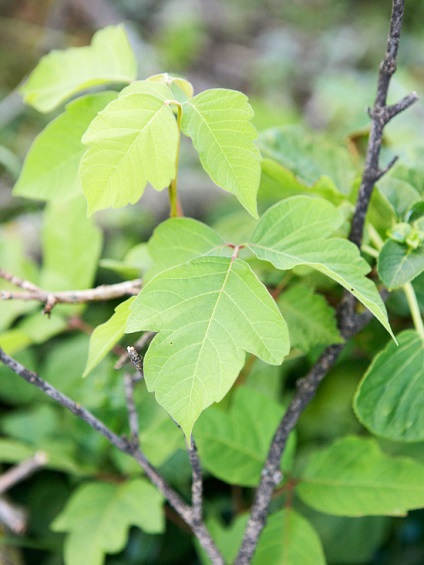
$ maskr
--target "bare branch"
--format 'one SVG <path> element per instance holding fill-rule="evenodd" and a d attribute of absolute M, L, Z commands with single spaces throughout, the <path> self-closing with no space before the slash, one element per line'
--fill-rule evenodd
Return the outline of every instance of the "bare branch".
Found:
<path fill-rule="evenodd" d="M 12 291 L 0 290 L 0 300 L 11 300 L 38 301 L 45 305 L 43 313 L 50 313 L 56 304 L 62 303 L 71 304 L 99 301 L 112 300 L 124 296 L 131 296 L 136 295 L 140 292 L 142 284 L 142 279 L 136 279 L 111 285 L 102 285 L 93 289 L 61 291 L 54 292 L 41 289 L 31 283 L 0 269 L 0 277 L 14 285 L 25 290 L 21 291 Z"/>
<path fill-rule="evenodd" d="M 193 438 L 191 438 L 191 445 L 187 443 L 187 448 L 192 471 L 192 497 L 193 519 L 199 523 L 202 523 L 202 516 L 203 512 L 202 508 L 203 502 L 203 483 L 201 467 L 196 445 Z"/>
<path fill-rule="evenodd" d="M 138 416 L 135 404 L 134 393 L 135 379 L 133 375 L 127 373 L 124 376 L 124 389 L 126 402 L 128 413 L 128 419 L 130 430 L 130 438 L 131 442 L 134 447 L 139 447 L 139 425 Z"/>
<path fill-rule="evenodd" d="M 0 498 L 0 523 L 6 526 L 9 530 L 18 535 L 21 535 L 25 532 L 27 524 L 27 512 L 22 508 L 11 503 L 3 498 Z"/>
<path fill-rule="evenodd" d="M 145 348 L 151 341 L 156 334 L 153 332 L 146 332 L 133 344 L 133 348 L 138 352 Z M 130 359 L 129 355 L 128 350 L 122 354 L 120 358 L 117 361 L 114 366 L 115 369 L 121 369 Z"/>
<path fill-rule="evenodd" d="M 47 463 L 47 455 L 43 452 L 37 452 L 34 456 L 13 467 L 1 475 L 0 476 L 0 493 L 4 493 L 18 483 L 24 480 L 41 468 Z"/>
<path fill-rule="evenodd" d="M 192 508 L 184 502 L 177 492 L 173 490 L 150 463 L 139 447 L 135 446 L 125 438 L 117 435 L 87 410 L 45 381 L 36 373 L 29 370 L 7 354 L 0 347 L 0 361 L 7 366 L 16 374 L 42 391 L 59 404 L 64 407 L 106 438 L 109 442 L 122 452 L 134 458 L 150 480 L 160 491 L 177 512 L 190 527 L 214 565 L 224 565 L 224 561 L 209 533 L 203 523 L 194 518 L 194 513 Z"/>
<path fill-rule="evenodd" d="M 328 347 L 306 377 L 298 381 L 297 390 L 275 433 L 262 471 L 260 484 L 257 490 L 251 513 L 239 552 L 234 565 L 246 565 L 250 563 L 260 535 L 266 523 L 272 493 L 281 480 L 280 461 L 286 445 L 287 439 L 305 408 L 314 397 L 321 382 L 335 363 L 344 347 L 343 343 Z M 362 239 L 364 222 L 375 182 L 389 170 L 396 160 L 394 158 L 384 169 L 379 166 L 379 159 L 384 127 L 393 117 L 413 104 L 417 99 L 416 93 L 412 93 L 390 107 L 386 105 L 387 95 L 390 80 L 396 69 L 396 61 L 404 9 L 404 0 L 393 0 L 391 23 L 385 57 L 380 67 L 377 91 L 374 107 L 369 111 L 372 121 L 365 166 L 350 233 L 350 240 L 360 247 Z M 360 331 L 369 320 L 369 314 L 355 315 L 355 297 L 346 292 L 337 312 L 340 331 L 344 338 L 348 339 Z"/>
<path fill-rule="evenodd" d="M 360 247 L 365 219 L 374 185 L 394 164 L 394 160 L 385 167 L 381 167 L 379 163 L 380 153 L 384 128 L 392 118 L 409 107 L 418 100 L 417 94 L 413 92 L 405 97 L 397 103 L 390 106 L 386 104 L 388 91 L 391 78 L 396 70 L 396 61 L 403 19 L 405 0 L 393 0 L 391 21 L 385 56 L 380 66 L 376 97 L 373 108 L 369 110 L 369 114 L 372 119 L 366 157 L 366 161 L 350 231 L 350 240 Z"/>

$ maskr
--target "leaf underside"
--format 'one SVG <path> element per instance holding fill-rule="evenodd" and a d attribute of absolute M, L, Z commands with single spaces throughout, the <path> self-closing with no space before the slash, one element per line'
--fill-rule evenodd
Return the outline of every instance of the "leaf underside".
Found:
<path fill-rule="evenodd" d="M 155 391 L 157 400 L 181 426 L 185 434 L 189 438 L 196 419 L 207 406 L 222 399 L 234 382 L 245 361 L 245 351 L 250 352 L 270 364 L 280 364 L 289 349 L 287 326 L 271 296 L 247 264 L 243 260 L 217 257 L 202 257 L 160 273 L 146 285 L 134 302 L 126 332 L 147 330 L 159 332 L 152 342 L 146 355 L 144 367 L 146 384 L 150 391 Z"/>

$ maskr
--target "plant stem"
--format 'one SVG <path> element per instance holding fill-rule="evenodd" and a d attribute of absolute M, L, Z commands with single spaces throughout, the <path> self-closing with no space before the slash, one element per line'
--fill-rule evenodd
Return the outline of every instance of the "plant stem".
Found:
<path fill-rule="evenodd" d="M 416 295 L 412 284 L 408 281 L 403 287 L 404 292 L 407 299 L 408 305 L 410 309 L 411 315 L 415 328 L 424 342 L 424 325 Z"/>
<path fill-rule="evenodd" d="M 181 130 L 180 125 L 182 114 L 181 106 L 178 103 L 178 112 L 177 121 L 179 133 L 175 165 L 175 176 L 172 180 L 168 188 L 170 204 L 170 218 L 179 217 L 184 215 L 180 201 L 178 196 L 177 187 L 177 182 L 179 162 L 180 145 L 181 135 Z"/>

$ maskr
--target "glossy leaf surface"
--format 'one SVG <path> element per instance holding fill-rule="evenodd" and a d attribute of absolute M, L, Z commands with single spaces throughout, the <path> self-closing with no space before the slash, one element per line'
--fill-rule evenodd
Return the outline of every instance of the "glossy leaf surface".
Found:
<path fill-rule="evenodd" d="M 375 434 L 396 441 L 424 441 L 424 341 L 415 330 L 406 330 L 397 336 L 399 346 L 390 342 L 387 347 L 376 356 L 359 385 L 354 402 L 355 411 L 362 424 Z"/>
<path fill-rule="evenodd" d="M 415 249 L 411 249 L 407 245 L 401 244 L 391 240 L 387 240 L 382 248 L 378 258 L 378 271 L 382 281 L 388 289 L 394 289 L 399 287 L 414 279 L 424 271 L 424 244 Z"/>

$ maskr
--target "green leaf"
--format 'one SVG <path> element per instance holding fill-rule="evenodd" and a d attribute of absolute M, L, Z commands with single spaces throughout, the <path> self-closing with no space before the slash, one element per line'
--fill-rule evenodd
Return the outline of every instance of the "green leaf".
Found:
<path fill-rule="evenodd" d="M 149 254 L 153 261 L 152 269 L 148 273 L 148 278 L 166 269 L 185 263 L 190 260 L 203 255 L 231 256 L 232 250 L 227 246 L 222 238 L 211 228 L 201 222 L 188 218 L 173 218 L 161 223 L 154 231 L 153 235 L 149 241 L 148 248 Z"/>
<path fill-rule="evenodd" d="M 332 564 L 343 565 L 362 565 L 371 563 L 376 554 L 390 534 L 393 523 L 391 518 L 383 516 L 368 516 L 351 518 L 320 513 L 307 506 L 301 504 L 302 514 L 308 519 L 319 536 L 328 562 Z"/>
<path fill-rule="evenodd" d="M 424 200 L 420 200 L 413 203 L 408 210 L 406 216 L 406 220 L 410 222 L 412 222 L 424 216 Z"/>
<path fill-rule="evenodd" d="M 275 513 L 267 520 L 267 524 L 260 538 L 252 561 L 252 565 L 324 565 L 326 562 L 319 537 L 309 522 L 302 516 L 290 508 Z"/>
<path fill-rule="evenodd" d="M 24 239 L 20 230 L 16 229 L 16 223 L 0 226 L 0 262 L 1 268 L 12 274 L 35 284 L 38 284 L 38 268 L 34 260 L 29 260 L 24 247 Z M 25 313 L 34 309 L 35 305 L 30 302 L 11 300 L 9 301 L 2 301 L 1 305 L 0 326 L 0 331 L 8 329 L 13 320 Z M 16 287 L 7 281 L 0 279 L 0 291 L 16 291 Z"/>
<path fill-rule="evenodd" d="M 67 105 L 66 111 L 50 123 L 35 139 L 25 160 L 21 173 L 13 191 L 13 195 L 48 201 L 69 199 L 81 194 L 81 186 L 78 174 L 79 163 L 86 148 L 81 142 L 81 138 L 92 120 L 109 102 L 116 98 L 117 94 L 112 91 L 84 96 Z"/>
<path fill-rule="evenodd" d="M 272 400 L 249 387 L 244 386 L 237 388 L 232 398 L 229 410 L 225 411 L 220 407 L 212 407 L 203 413 L 196 426 L 195 437 L 201 460 L 204 467 L 215 476 L 228 483 L 254 487 L 258 484 L 262 467 L 266 458 L 271 440 L 284 412 L 284 408 Z M 289 450 L 285 452 L 286 457 L 292 458 L 294 447 L 294 439 L 291 435 Z"/>
<path fill-rule="evenodd" d="M 104 553 L 116 553 L 123 549 L 127 540 L 129 527 L 136 526 L 149 533 L 161 533 L 164 528 L 162 505 L 162 495 L 151 485 L 140 478 L 119 484 L 99 483 L 101 482 L 84 484 L 75 490 L 65 508 L 54 521 L 51 526 L 54 531 L 69 532 L 65 542 L 65 565 L 101 565 L 104 561 Z"/>
<path fill-rule="evenodd" d="M 271 296 L 247 264 L 243 260 L 215 257 L 202 257 L 160 273 L 145 286 L 134 302 L 126 332 L 145 330 L 160 332 L 153 340 L 146 355 L 144 365 L 146 385 L 150 391 L 155 391 L 157 400 L 181 426 L 188 438 L 195 422 L 202 411 L 214 402 L 220 402 L 234 382 L 245 361 L 245 350 L 272 364 L 281 364 L 289 349 L 287 326 Z"/>
<path fill-rule="evenodd" d="M 83 375 L 85 377 L 98 365 L 124 335 L 128 317 L 130 312 L 130 306 L 136 297 L 131 297 L 121 303 L 116 307 L 113 315 L 104 323 L 96 327 L 90 337 L 90 342 L 87 363 Z"/>
<path fill-rule="evenodd" d="M 15 463 L 20 462 L 33 456 L 35 452 L 35 448 L 24 443 L 11 439 L 0 438 L 0 461 L 3 463 Z"/>
<path fill-rule="evenodd" d="M 383 454 L 374 440 L 350 436 L 337 441 L 327 448 L 314 453 L 300 477 L 296 490 L 305 503 L 322 512 L 346 516 L 383 515 L 400 516 L 410 510 L 424 506 L 424 466 L 410 459 L 391 457 Z"/>
<path fill-rule="evenodd" d="M 193 96 L 193 87 L 191 83 L 185 79 L 181 77 L 172 75 L 168 73 L 162 73 L 148 77 L 147 81 L 159 82 L 168 86 L 172 92 L 175 99 L 182 103 Z"/>
<path fill-rule="evenodd" d="M 424 440 L 424 415 L 423 411 L 424 395 L 423 373 L 424 363 L 424 341 L 415 330 L 407 330 L 397 336 L 399 347 L 392 343 L 376 356 L 358 387 L 354 401 L 355 412 L 362 424 L 375 434 L 396 441 L 419 441 Z"/>
<path fill-rule="evenodd" d="M 83 196 L 71 200 L 54 202 L 49 203 L 46 209 L 42 236 L 43 240 L 43 266 L 40 287 L 50 290 L 75 290 L 88 288 L 92 285 L 102 244 L 102 234 L 90 219 L 86 217 L 86 206 Z"/>
<path fill-rule="evenodd" d="M 290 340 L 292 347 L 296 347 L 307 353 L 315 345 L 328 345 L 341 342 L 343 341 L 337 329 L 334 311 L 328 304 L 323 296 L 316 294 L 308 287 L 302 284 L 298 284 L 283 292 L 277 302 L 289 328 Z"/>
<path fill-rule="evenodd" d="M 137 407 L 140 423 L 140 442 L 143 447 L 143 451 L 151 464 L 158 466 L 163 465 L 178 448 L 185 452 L 185 444 L 180 430 L 171 419 L 168 414 L 156 401 L 153 395 L 147 391 L 146 387 L 138 387 L 139 396 L 141 392 L 141 399 L 137 401 Z"/>
<path fill-rule="evenodd" d="M 424 271 L 424 244 L 416 249 L 412 249 L 407 246 L 388 239 L 381 249 L 378 259 L 378 272 L 382 281 L 389 290 L 399 287 L 414 279 Z"/>
<path fill-rule="evenodd" d="M 264 158 L 272 159 L 292 172 L 299 181 L 311 187 L 323 176 L 331 177 L 340 193 L 347 195 L 351 192 L 352 185 L 356 172 L 353 160 L 347 149 L 331 143 L 319 136 L 312 136 L 302 128 L 289 126 L 272 128 L 261 133 L 259 140 L 259 146 Z"/>
<path fill-rule="evenodd" d="M 261 218 L 252 236 L 248 245 L 258 258 L 270 262 L 279 269 L 287 270 L 299 265 L 307 265 L 323 273 L 343 286 L 370 310 L 393 337 L 387 317 L 385 306 L 373 282 L 365 276 L 370 270 L 368 263 L 361 257 L 356 246 L 347 240 L 336 238 L 327 239 L 341 224 L 343 219 L 340 213 L 328 201 L 302 196 L 295 196 L 282 201 L 271 207 Z"/>
<path fill-rule="evenodd" d="M 88 88 L 105 84 L 116 83 L 129 83 L 136 79 L 137 68 L 135 59 L 123 26 L 109 26 L 95 33 L 90 46 L 73 48 L 61 51 L 55 50 L 43 57 L 21 90 L 25 102 L 41 112 L 49 112 L 74 95 Z"/>
<path fill-rule="evenodd" d="M 80 169 L 82 187 L 87 199 L 89 214 L 108 207 L 120 207 L 137 202 L 142 195 L 148 181 L 157 191 L 169 186 L 176 173 L 176 161 L 179 137 L 177 122 L 169 103 L 173 98 L 171 91 L 163 84 L 145 81 L 137 81 L 122 91 L 117 99 L 109 104 L 92 122 L 82 140 L 89 148 L 82 158 Z"/>
<path fill-rule="evenodd" d="M 150 268 L 152 264 L 152 260 L 148 252 L 147 243 L 142 242 L 136 245 L 130 249 L 122 260 L 106 259 L 102 259 L 99 264 L 102 268 L 114 271 L 120 275 L 123 279 L 128 280 L 138 278 L 142 276 L 145 280 L 146 273 Z"/>
<path fill-rule="evenodd" d="M 243 514 L 236 517 L 232 523 L 228 526 L 225 526 L 222 522 L 215 518 L 209 519 L 207 522 L 207 526 L 210 533 L 223 557 L 226 564 L 234 563 L 241 543 L 248 519 L 248 514 Z M 207 556 L 204 550 L 196 540 L 196 547 L 201 560 L 204 565 L 210 565 L 210 561 Z"/>
<path fill-rule="evenodd" d="M 260 180 L 261 169 L 260 164 L 261 158 L 260 153 L 254 142 L 257 137 L 257 133 L 250 121 L 253 116 L 253 111 L 247 100 L 246 96 L 239 92 L 225 89 L 212 89 L 203 92 L 184 103 L 181 125 L 182 132 L 191 138 L 194 146 L 198 153 L 203 167 L 214 182 L 222 188 L 234 194 L 240 202 L 252 216 L 257 217 L 257 209 L 256 198 Z"/>

